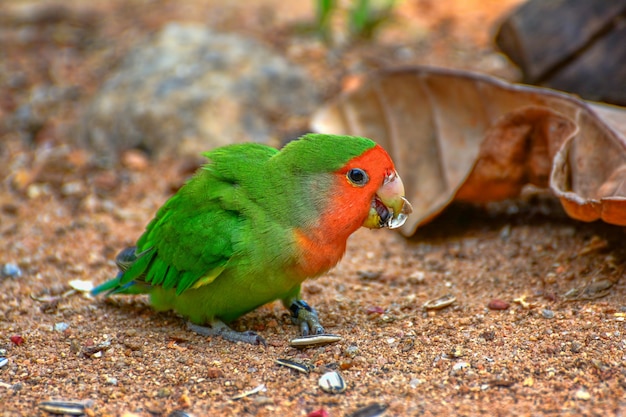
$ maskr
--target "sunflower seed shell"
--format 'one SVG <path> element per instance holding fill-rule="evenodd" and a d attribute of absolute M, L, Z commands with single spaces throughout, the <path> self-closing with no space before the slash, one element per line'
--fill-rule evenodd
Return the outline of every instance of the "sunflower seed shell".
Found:
<path fill-rule="evenodd" d="M 319 380 L 318 383 L 321 389 L 326 392 L 334 394 L 341 393 L 346 390 L 346 386 L 344 380 L 340 374 L 335 371 L 331 371 L 333 372 L 328 372 L 322 375 Z"/>
<path fill-rule="evenodd" d="M 290 345 L 294 347 L 304 348 L 309 347 L 320 346 L 328 344 L 337 342 L 342 340 L 341 336 L 333 334 L 323 334 L 319 335 L 311 335 L 295 338 L 290 341 Z"/>
<path fill-rule="evenodd" d="M 423 304 L 423 308 L 426 310 L 437 310 L 442 309 L 451 305 L 456 301 L 456 297 L 449 294 L 434 300 L 430 300 Z"/>
<path fill-rule="evenodd" d="M 85 404 L 81 402 L 65 401 L 45 401 L 38 404 L 38 407 L 42 410 L 54 414 L 79 415 L 84 415 L 86 408 Z"/>
<path fill-rule="evenodd" d="M 308 374 L 311 370 L 311 366 L 310 366 L 306 364 L 286 359 L 281 358 L 274 361 L 278 364 L 295 370 L 302 373 Z"/>

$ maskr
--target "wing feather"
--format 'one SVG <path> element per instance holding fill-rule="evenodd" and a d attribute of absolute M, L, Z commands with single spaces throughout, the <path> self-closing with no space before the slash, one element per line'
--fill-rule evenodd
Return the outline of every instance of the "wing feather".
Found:
<path fill-rule="evenodd" d="M 241 181 L 245 181 L 245 173 L 256 175 L 255 169 L 278 151 L 261 145 L 246 144 L 222 148 L 205 154 L 211 161 L 162 206 L 137 242 L 136 259 L 121 273 L 120 286 L 133 282 L 143 283 L 168 289 L 175 289 L 178 295 L 188 289 L 210 284 L 226 269 L 236 250 L 236 243 L 240 238 L 244 226 L 247 198 L 244 187 L 239 186 Z"/>

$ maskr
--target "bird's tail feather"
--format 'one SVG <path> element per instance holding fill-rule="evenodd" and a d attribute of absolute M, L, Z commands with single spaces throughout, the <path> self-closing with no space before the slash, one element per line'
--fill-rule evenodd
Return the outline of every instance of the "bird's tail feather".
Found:
<path fill-rule="evenodd" d="M 147 286 L 140 285 L 136 285 L 136 282 L 134 281 L 129 282 L 123 285 L 120 284 L 120 280 L 123 274 L 123 271 L 120 271 L 116 277 L 94 288 L 91 292 L 91 296 L 96 296 L 103 293 L 107 296 L 114 294 L 143 294 L 147 292 L 146 289 Z"/>

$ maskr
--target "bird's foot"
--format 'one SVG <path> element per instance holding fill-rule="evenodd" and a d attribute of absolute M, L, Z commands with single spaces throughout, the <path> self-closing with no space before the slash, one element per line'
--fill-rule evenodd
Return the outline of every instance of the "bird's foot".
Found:
<path fill-rule="evenodd" d="M 262 345 L 267 346 L 266 341 L 259 335 L 252 331 L 239 332 L 232 329 L 223 322 L 219 320 L 215 320 L 210 323 L 208 327 L 202 326 L 189 322 L 187 324 L 187 328 L 203 336 L 219 336 L 226 340 L 233 342 L 242 342 L 257 345 L 263 344 Z"/>
<path fill-rule="evenodd" d="M 319 320 L 318 314 L 315 309 L 311 307 L 303 300 L 294 300 L 291 304 L 289 308 L 292 313 L 292 319 L 295 324 L 299 325 L 302 336 L 315 335 L 319 335 L 324 334 L 324 329 Z"/>

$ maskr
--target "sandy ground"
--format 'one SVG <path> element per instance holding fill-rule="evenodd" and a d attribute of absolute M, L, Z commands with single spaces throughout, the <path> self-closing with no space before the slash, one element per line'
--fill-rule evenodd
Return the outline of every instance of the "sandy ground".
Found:
<path fill-rule="evenodd" d="M 112 260 L 118 250 L 133 243 L 153 214 L 189 173 L 189 161 L 149 162 L 136 155 L 112 171 L 90 170 L 85 152 L 62 148 L 64 127 L 75 118 L 81 103 L 96 89 L 108 55 L 121 56 L 132 36 L 158 28 L 167 18 L 191 16 L 210 21 L 217 6 L 222 27 L 248 22 L 246 33 L 259 36 L 264 33 L 252 10 L 203 2 L 159 2 L 95 3 L 94 10 L 103 16 L 97 36 L 113 43 L 112 49 L 85 49 L 70 67 L 59 66 L 55 76 L 84 85 L 84 98 L 57 111 L 28 147 L 11 128 L 2 130 L 0 208 L 0 262 L 18 264 L 23 276 L 0 278 L 0 356 L 8 360 L 0 369 L 0 416 L 49 415 L 37 406 L 50 398 L 85 402 L 87 415 L 166 416 L 178 409 L 195 415 L 324 416 L 346 416 L 374 403 L 386 408 L 388 416 L 421 415 L 623 415 L 626 409 L 625 284 L 619 281 L 625 265 L 624 230 L 598 223 L 585 224 L 568 219 L 551 196 L 531 193 L 521 200 L 483 207 L 454 206 L 409 240 L 393 232 L 360 230 L 351 238 L 345 259 L 326 276 L 304 284 L 304 298 L 317 309 L 327 330 L 344 338 L 336 344 L 301 350 L 288 346 L 297 333 L 288 315 L 278 303 L 265 306 L 233 323 L 236 330 L 254 329 L 268 341 L 268 347 L 235 344 L 190 333 L 176 314 L 152 312 L 144 297 L 119 297 L 107 300 L 67 293 L 71 279 L 102 282 L 116 273 Z M 416 42 L 416 62 L 472 68 L 488 66 L 490 71 L 514 74 L 486 49 L 485 22 L 497 19 L 506 2 L 474 2 L 473 9 L 454 1 L 445 11 L 434 1 L 407 2 L 399 10 L 404 19 L 416 18 L 405 30 Z M 28 97 L 26 90 L 42 81 L 44 70 L 26 65 L 42 59 L 41 50 L 54 52 L 55 45 L 37 44 L 31 50 L 6 49 L 5 53 L 28 75 L 24 88 L 3 89 L 3 115 Z M 348 387 L 342 394 L 328 394 L 317 386 L 320 375 L 339 370 Z M 336 69 L 327 69 L 294 52 L 330 90 L 340 88 Z M 297 8 L 276 20 L 283 30 L 265 36 L 268 42 L 284 42 L 284 19 L 300 19 L 308 12 Z M 53 144 L 53 164 L 43 164 L 46 181 L 37 172 L 36 156 L 48 142 Z M 313 366 L 308 375 L 277 365 L 275 359 L 292 359 Z M 440 310 L 424 310 L 424 302 L 452 294 L 457 302 Z M 358 48 L 348 53 L 345 64 L 372 53 Z M 391 42 L 397 35 L 391 27 L 379 42 Z M 232 398 L 262 385 L 265 389 L 240 399 Z M 564 297 L 578 289 L 577 301 Z"/>

